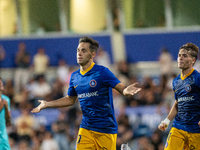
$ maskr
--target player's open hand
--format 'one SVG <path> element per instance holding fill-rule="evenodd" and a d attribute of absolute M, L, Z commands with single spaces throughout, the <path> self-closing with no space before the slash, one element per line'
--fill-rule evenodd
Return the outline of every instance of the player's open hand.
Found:
<path fill-rule="evenodd" d="M 123 90 L 123 94 L 126 96 L 129 95 L 133 95 L 139 92 L 140 90 L 141 92 L 141 88 L 135 87 L 138 83 L 133 83 L 135 84 L 132 84 L 127 87 Z"/>
<path fill-rule="evenodd" d="M 40 101 L 40 105 L 33 109 L 32 109 L 31 113 L 38 113 L 39 112 L 46 107 L 46 103 L 48 103 L 44 100 L 38 100 L 39 103 Z"/>

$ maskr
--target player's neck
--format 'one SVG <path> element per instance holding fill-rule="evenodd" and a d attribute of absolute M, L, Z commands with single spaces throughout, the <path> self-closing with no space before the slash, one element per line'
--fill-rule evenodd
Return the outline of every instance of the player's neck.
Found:
<path fill-rule="evenodd" d="M 187 69 L 181 69 L 181 75 L 184 77 L 185 76 L 192 71 L 193 67 L 191 67 Z"/>
<path fill-rule="evenodd" d="M 91 61 L 86 64 L 87 65 L 81 66 L 80 64 L 80 69 L 82 72 L 86 70 L 87 69 L 92 65 L 93 61 Z"/>

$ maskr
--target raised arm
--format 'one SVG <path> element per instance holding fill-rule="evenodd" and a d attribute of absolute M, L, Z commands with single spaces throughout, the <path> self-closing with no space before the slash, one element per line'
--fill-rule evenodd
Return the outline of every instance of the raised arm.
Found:
<path fill-rule="evenodd" d="M 66 107 L 71 106 L 76 102 L 77 98 L 77 96 L 67 96 L 56 100 L 47 102 L 48 101 L 43 100 L 39 100 L 40 104 L 38 107 L 34 108 L 31 112 L 33 113 L 37 113 L 41 111 L 42 109 L 49 108 L 53 108 Z"/>
<path fill-rule="evenodd" d="M 121 83 L 118 83 L 114 88 L 120 93 L 125 96 L 132 95 L 136 94 L 137 93 L 142 89 L 135 86 L 139 83 L 135 83 L 130 85 L 126 87 Z"/>
<path fill-rule="evenodd" d="M 177 99 L 174 103 L 174 104 L 171 109 L 166 119 L 162 121 L 158 127 L 160 130 L 165 131 L 167 128 L 171 120 L 172 121 L 174 119 L 178 112 L 178 104 Z"/>

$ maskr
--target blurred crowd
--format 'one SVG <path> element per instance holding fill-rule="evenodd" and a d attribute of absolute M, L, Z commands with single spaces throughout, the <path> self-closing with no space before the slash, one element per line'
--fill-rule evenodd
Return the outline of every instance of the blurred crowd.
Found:
<path fill-rule="evenodd" d="M 58 118 L 49 126 L 47 126 L 37 119 L 34 114 L 30 114 L 30 110 L 39 105 L 38 100 L 42 99 L 50 101 L 66 96 L 71 73 L 77 68 L 69 66 L 65 59 L 60 59 L 56 68 L 56 74 L 54 79 L 50 81 L 47 80 L 46 73 L 49 67 L 49 58 L 42 47 L 38 49 L 38 53 L 33 58 L 33 60 L 31 64 L 30 56 L 26 50 L 26 46 L 25 43 L 20 43 L 15 59 L 16 65 L 15 74 L 13 79 L 4 80 L 4 94 L 8 96 L 11 101 L 11 114 L 14 116 L 11 125 L 7 128 L 8 132 L 10 145 L 13 150 L 71 150 L 75 149 L 76 138 L 78 130 L 82 118 L 82 114 L 78 100 L 75 105 L 69 108 L 56 108 L 59 112 Z M 174 97 L 171 82 L 176 75 L 173 72 L 170 66 L 168 70 L 164 69 L 162 65 L 167 63 L 171 63 L 172 59 L 168 53 L 166 56 L 166 49 L 163 55 L 158 61 L 160 64 L 163 72 L 158 73 L 159 82 L 158 83 L 154 81 L 153 77 L 149 76 L 138 77 L 134 71 L 126 61 L 120 61 L 115 64 L 111 64 L 109 57 L 105 50 L 102 48 L 98 53 L 95 60 L 97 64 L 106 66 L 114 71 L 115 75 L 126 85 L 133 83 L 138 82 L 138 86 L 142 88 L 142 91 L 135 95 L 128 97 L 124 97 L 114 90 L 113 91 L 114 106 L 115 108 L 118 126 L 117 150 L 120 150 L 121 144 L 128 143 L 132 150 L 163 150 L 167 134 L 166 132 L 162 132 L 156 128 L 151 131 L 140 124 L 137 121 L 131 122 L 129 117 L 125 110 L 128 108 L 132 108 L 150 106 L 156 106 L 159 114 L 159 108 L 164 107 L 169 111 L 174 101 Z M 13 112 L 19 112 L 19 114 L 12 113 Z M 167 61 L 163 63 L 164 59 Z"/>

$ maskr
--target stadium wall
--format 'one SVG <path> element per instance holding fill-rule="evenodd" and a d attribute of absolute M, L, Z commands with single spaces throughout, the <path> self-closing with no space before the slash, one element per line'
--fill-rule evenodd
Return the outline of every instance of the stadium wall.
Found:
<path fill-rule="evenodd" d="M 124 59 L 128 61 L 132 65 L 131 69 L 136 73 L 142 75 L 148 74 L 154 76 L 159 75 L 159 65 L 157 61 L 159 57 L 161 48 L 166 47 L 170 52 L 173 56 L 174 60 L 174 65 L 171 67 L 176 69 L 176 61 L 178 50 L 182 45 L 188 42 L 192 42 L 199 46 L 200 46 L 200 31 L 166 32 L 153 32 L 149 33 L 144 31 L 142 32 L 136 32 L 130 33 L 130 32 L 106 34 L 88 35 L 96 39 L 105 50 L 109 53 L 111 61 L 114 65 L 118 61 Z M 17 51 L 17 47 L 19 42 L 24 42 L 27 44 L 27 48 L 33 59 L 33 55 L 36 54 L 38 47 L 44 47 L 48 56 L 50 57 L 50 65 L 51 69 L 48 70 L 50 73 L 51 78 L 53 78 L 52 72 L 54 75 L 56 68 L 55 68 L 58 64 L 58 60 L 63 57 L 69 65 L 73 66 L 77 66 L 76 59 L 76 52 L 78 40 L 82 35 L 71 35 L 66 36 L 52 35 L 47 37 L 22 37 L 8 38 L 0 39 L 0 43 L 4 48 L 6 52 L 6 57 L 0 64 L 0 73 L 3 78 L 4 75 L 6 79 L 12 77 L 14 72 L 15 67 L 14 58 Z"/>

